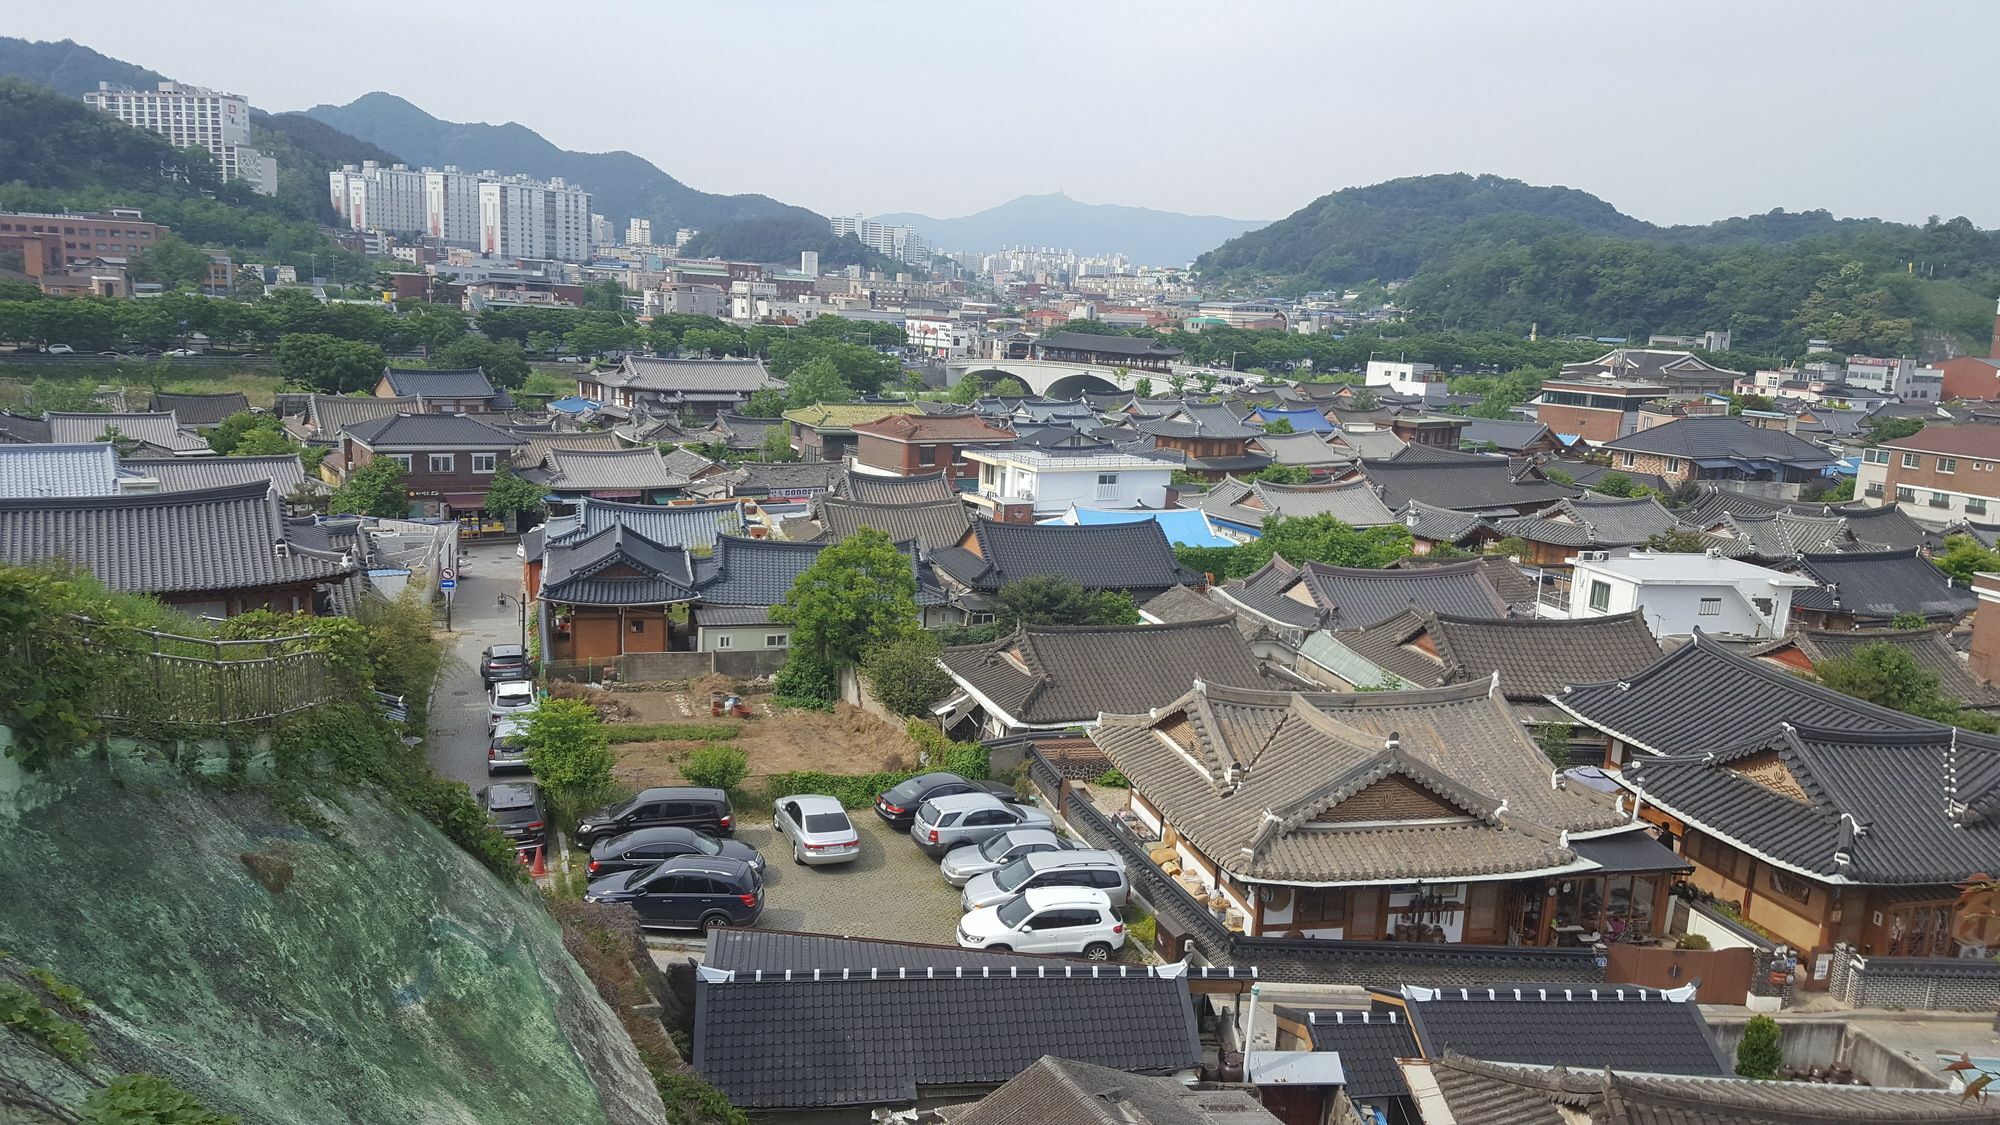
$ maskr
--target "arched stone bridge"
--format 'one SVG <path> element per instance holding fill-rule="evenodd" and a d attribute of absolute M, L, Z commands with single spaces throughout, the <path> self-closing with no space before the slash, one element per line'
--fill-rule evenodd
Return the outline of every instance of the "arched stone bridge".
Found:
<path fill-rule="evenodd" d="M 1154 386 L 1164 388 L 1169 377 L 1168 373 L 1128 367 L 1123 373 L 1113 367 L 1039 360 L 1008 360 L 968 358 L 948 360 L 946 364 L 946 385 L 955 385 L 968 376 L 977 377 L 989 385 L 1011 376 L 1021 382 L 1031 393 L 1052 399 L 1072 399 L 1085 392 L 1106 394 L 1132 390 L 1139 378 L 1149 378 Z"/>

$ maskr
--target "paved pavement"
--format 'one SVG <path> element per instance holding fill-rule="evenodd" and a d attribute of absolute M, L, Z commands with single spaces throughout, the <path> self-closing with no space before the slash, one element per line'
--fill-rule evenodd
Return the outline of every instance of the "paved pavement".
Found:
<path fill-rule="evenodd" d="M 429 755 L 431 767 L 442 777 L 465 783 L 476 791 L 486 785 L 486 698 L 477 666 L 482 650 L 492 643 L 519 643 L 520 627 L 516 607 L 497 603 L 496 594 L 515 598 L 520 584 L 520 565 L 513 542 L 461 546 L 459 553 L 460 572 L 452 610 L 451 650 L 435 693 L 429 719 Z"/>
<path fill-rule="evenodd" d="M 767 902 L 758 927 L 885 939 L 948 944 L 955 942 L 961 892 L 944 881 L 936 861 L 925 856 L 907 834 L 895 832 L 868 808 L 849 811 L 861 841 L 861 857 L 849 863 L 822 867 L 797 866 L 766 818 L 754 819 L 739 827 L 736 838 L 757 847 L 767 858 Z"/>

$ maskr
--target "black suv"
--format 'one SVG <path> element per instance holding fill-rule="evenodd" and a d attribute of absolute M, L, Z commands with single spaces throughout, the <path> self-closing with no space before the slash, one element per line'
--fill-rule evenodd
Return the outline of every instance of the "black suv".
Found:
<path fill-rule="evenodd" d="M 522 646 L 513 644 L 497 644 L 487 647 L 482 653 L 480 667 L 482 678 L 488 684 L 502 681 L 532 679 L 528 658 Z"/>
<path fill-rule="evenodd" d="M 495 783 L 482 792 L 488 815 L 495 825 L 517 848 L 539 847 L 546 842 L 547 815 L 537 786 L 531 783 Z"/>
<path fill-rule="evenodd" d="M 737 840 L 720 840 L 688 828 L 666 827 L 641 829 L 620 835 L 599 839 L 590 847 L 587 871 L 588 878 L 596 879 L 623 871 L 646 868 L 663 860 L 681 856 L 718 857 L 742 860 L 762 874 L 766 863 L 754 847 Z"/>
<path fill-rule="evenodd" d="M 661 861 L 650 868 L 616 873 L 589 883 L 585 895 L 586 902 L 628 904 L 637 913 L 642 926 L 709 929 L 754 925 L 764 907 L 762 877 L 745 861 L 723 857 L 685 856 Z"/>
<path fill-rule="evenodd" d="M 915 819 L 919 807 L 927 800 L 940 797 L 985 791 L 1007 802 L 1017 802 L 1017 795 L 1009 785 L 995 782 L 982 783 L 969 781 L 952 772 L 932 772 L 909 778 L 878 796 L 874 806 L 877 815 L 900 831 L 908 831 Z"/>
<path fill-rule="evenodd" d="M 587 848 L 598 839 L 643 828 L 662 827 L 686 827 L 716 837 L 734 836 L 733 814 L 726 793 L 716 788 L 682 787 L 662 787 L 645 790 L 626 802 L 601 808 L 586 815 L 573 836 L 577 845 Z"/>

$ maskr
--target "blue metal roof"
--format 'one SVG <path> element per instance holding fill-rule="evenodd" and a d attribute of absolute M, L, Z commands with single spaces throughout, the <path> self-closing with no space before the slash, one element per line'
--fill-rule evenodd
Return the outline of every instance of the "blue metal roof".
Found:
<path fill-rule="evenodd" d="M 1080 526 L 1134 523 L 1149 520 L 1158 523 L 1168 540 L 1176 546 L 1203 547 L 1233 547 L 1239 543 L 1215 532 L 1203 511 L 1192 509 L 1151 510 L 1108 510 L 1073 507 L 1064 515 L 1039 522 Z"/>

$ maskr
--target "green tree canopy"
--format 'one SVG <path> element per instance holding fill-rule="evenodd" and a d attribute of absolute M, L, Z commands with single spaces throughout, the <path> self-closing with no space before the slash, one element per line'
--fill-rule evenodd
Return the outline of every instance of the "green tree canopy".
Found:
<path fill-rule="evenodd" d="M 792 652 L 805 652 L 824 665 L 836 668 L 857 664 L 865 653 L 918 629 L 915 576 L 911 563 L 883 532 L 866 527 L 842 542 L 824 550 L 796 581 L 782 604 L 771 609 L 771 620 L 792 626 L 791 643 Z"/>
<path fill-rule="evenodd" d="M 935 634 L 920 630 L 912 630 L 864 654 L 861 667 L 877 700 L 897 714 L 907 716 L 927 716 L 932 705 L 950 693 L 955 683 L 936 663 L 942 645 Z"/>
<path fill-rule="evenodd" d="M 1059 576 L 1037 575 L 1007 583 L 995 596 L 993 610 L 997 634 L 1008 632 L 1021 623 L 1074 626 L 1135 624 L 1141 619 L 1129 593 L 1113 590 L 1087 590 L 1071 580 Z"/>
<path fill-rule="evenodd" d="M 1006 376 L 996 383 L 991 393 L 996 397 L 1011 398 L 1022 398 L 1029 397 L 1030 393 L 1027 387 L 1018 379 L 1012 376 Z"/>
<path fill-rule="evenodd" d="M 759 460 L 766 462 L 790 462 L 799 460 L 800 454 L 791 446 L 787 424 L 768 427 L 759 447 Z"/>
<path fill-rule="evenodd" d="M 1986 548 L 1971 536 L 1955 535 L 1947 538 L 1944 551 L 1933 558 L 1933 563 L 1948 574 L 1953 580 L 1963 586 L 1971 587 L 1975 573 L 2000 571 L 2000 553 Z"/>
<path fill-rule="evenodd" d="M 322 333 L 296 333 L 279 338 L 274 353 L 279 371 L 294 384 L 325 394 L 339 394 L 374 388 L 387 364 L 381 347 Z"/>
<path fill-rule="evenodd" d="M 349 473 L 345 481 L 335 489 L 329 500 L 329 513 L 337 515 L 355 514 L 387 518 L 407 517 L 411 509 L 404 483 L 406 472 L 399 463 L 387 457 L 378 457 Z"/>
<path fill-rule="evenodd" d="M 510 389 L 522 387 L 531 372 L 524 354 L 518 344 L 490 340 L 474 335 L 461 335 L 436 349 L 431 356 L 431 366 L 440 369 L 482 368 L 493 385 Z"/>
<path fill-rule="evenodd" d="M 564 827 L 573 829 L 582 815 L 612 798 L 615 757 L 594 706 L 584 699 L 547 699 L 529 716 L 525 742 L 530 769 Z"/>
<path fill-rule="evenodd" d="M 1668 528 L 1647 538 L 1643 545 L 1646 550 L 1665 553 L 1703 553 L 1706 549 L 1706 542 L 1700 533 L 1680 528 Z"/>
<path fill-rule="evenodd" d="M 767 387 L 754 391 L 742 411 L 746 416 L 764 418 L 778 418 L 788 407 L 784 391 Z"/>
<path fill-rule="evenodd" d="M 159 283 L 169 289 L 185 286 L 202 286 L 207 279 L 211 259 L 206 252 L 191 245 L 179 236 L 170 233 L 164 235 L 134 257 L 131 266 L 134 280 Z"/>
<path fill-rule="evenodd" d="M 1819 662 L 1813 669 L 1815 677 L 1825 686 L 1865 701 L 1935 721 L 1985 731 L 2000 730 L 2000 723 L 1985 715 L 1961 709 L 1960 702 L 1943 695 L 1938 676 L 1918 663 L 1908 650 L 1885 640 L 1859 646 L 1847 657 Z"/>
<path fill-rule="evenodd" d="M 1408 529 L 1400 524 L 1359 530 L 1330 515 L 1304 517 L 1266 517 L 1260 538 L 1240 546 L 1224 548 L 1176 547 L 1178 560 L 1194 571 L 1216 575 L 1217 579 L 1246 577 L 1270 561 L 1274 553 L 1291 562 L 1316 561 L 1332 565 L 1378 569 L 1412 553 L 1413 540 Z"/>
<path fill-rule="evenodd" d="M 1288 418 L 1279 417 L 1262 425 L 1265 432 L 1271 434 L 1290 434 L 1295 432 L 1293 425 Z"/>
<path fill-rule="evenodd" d="M 489 514 L 507 518 L 518 518 L 524 513 L 540 513 L 544 508 L 546 489 L 516 474 L 510 464 L 503 458 L 484 498 L 484 507 Z M 518 525 L 525 529 L 529 525 L 524 522 Z"/>
<path fill-rule="evenodd" d="M 788 380 L 788 405 L 794 409 L 819 404 L 846 403 L 855 397 L 853 390 L 842 377 L 838 368 L 829 359 L 819 358 L 811 361 L 793 371 Z"/>

